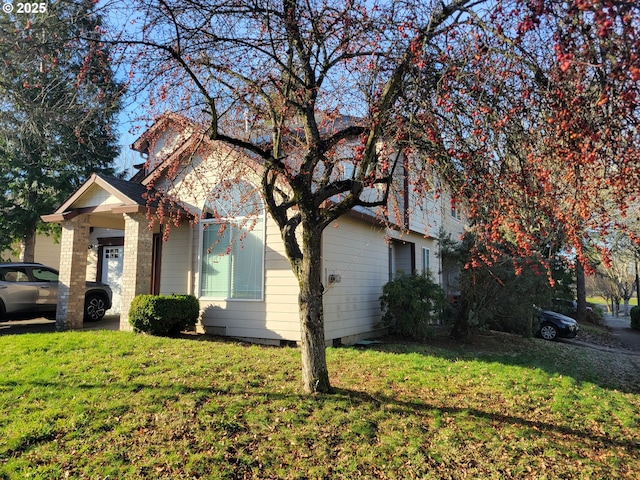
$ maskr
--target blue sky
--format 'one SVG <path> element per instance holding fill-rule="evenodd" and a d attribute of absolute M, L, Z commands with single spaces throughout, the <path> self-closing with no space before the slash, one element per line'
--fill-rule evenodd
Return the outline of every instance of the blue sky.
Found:
<path fill-rule="evenodd" d="M 120 153 L 115 162 L 115 167 L 117 172 L 124 170 L 128 172 L 127 178 L 133 174 L 132 166 L 143 162 L 138 152 L 131 150 L 130 145 L 138 138 L 139 134 L 133 134 L 129 132 L 138 124 L 132 120 L 133 116 L 132 112 L 134 111 L 133 106 L 124 110 L 119 116 L 118 123 L 119 143 L 121 147 Z M 142 106 L 137 106 L 137 108 L 145 108 Z"/>

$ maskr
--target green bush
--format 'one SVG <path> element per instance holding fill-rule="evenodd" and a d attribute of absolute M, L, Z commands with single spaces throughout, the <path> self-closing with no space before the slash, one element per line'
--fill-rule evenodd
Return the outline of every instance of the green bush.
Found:
<path fill-rule="evenodd" d="M 418 339 L 425 339 L 429 337 L 429 327 L 439 323 L 445 304 L 445 296 L 442 288 L 428 276 L 402 275 L 383 286 L 383 293 L 380 299 L 381 309 L 383 313 L 383 322 L 388 326 L 395 326 L 395 331 L 400 334 Z"/>
<path fill-rule="evenodd" d="M 194 327 L 199 315 L 199 301 L 192 295 L 138 295 L 132 301 L 129 313 L 129 321 L 135 331 L 164 336 L 174 334 Z"/>
<path fill-rule="evenodd" d="M 602 307 L 592 304 L 588 304 L 592 309 L 587 311 L 587 316 L 586 321 L 593 324 L 598 325 L 604 325 L 604 312 Z"/>
<path fill-rule="evenodd" d="M 631 322 L 631 328 L 635 329 L 640 330 L 640 306 L 635 306 L 630 310 Z"/>

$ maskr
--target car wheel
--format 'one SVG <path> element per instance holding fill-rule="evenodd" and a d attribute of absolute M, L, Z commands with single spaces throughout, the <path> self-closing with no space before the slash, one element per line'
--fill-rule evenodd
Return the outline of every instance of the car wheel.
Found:
<path fill-rule="evenodd" d="M 4 304 L 0 299 L 0 319 L 4 319 L 6 312 L 4 305 Z"/>
<path fill-rule="evenodd" d="M 86 321 L 93 322 L 101 320 L 104 316 L 106 312 L 105 308 L 106 304 L 104 299 L 101 295 L 95 294 L 89 294 L 86 298 L 85 302 L 84 313 L 84 320 Z"/>
<path fill-rule="evenodd" d="M 548 340 L 555 340 L 557 337 L 558 333 L 557 328 L 553 325 L 548 323 L 544 323 L 546 324 L 543 324 L 540 330 L 540 335 L 543 339 Z"/>

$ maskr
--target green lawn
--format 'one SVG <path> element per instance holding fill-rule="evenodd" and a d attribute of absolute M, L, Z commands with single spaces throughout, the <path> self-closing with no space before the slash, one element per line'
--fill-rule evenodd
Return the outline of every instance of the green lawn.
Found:
<path fill-rule="evenodd" d="M 299 390 L 299 349 L 247 346 L 233 342 L 159 338 L 124 332 L 94 331 L 0 337 L 0 479 L 268 478 L 427 478 L 475 479 L 640 478 L 640 358 L 569 345 L 502 334 L 480 337 L 474 343 L 460 347 L 443 340 L 436 345 L 386 344 L 363 350 L 350 347 L 327 350 L 334 395 L 305 396 Z"/>
<path fill-rule="evenodd" d="M 604 308 L 608 308 L 608 304 L 607 300 L 603 297 L 588 297 L 587 302 L 602 306 Z M 635 295 L 630 299 L 629 304 L 631 307 L 635 306 L 638 304 L 636 296 Z M 621 302 L 620 306 L 622 307 L 623 303 Z"/>

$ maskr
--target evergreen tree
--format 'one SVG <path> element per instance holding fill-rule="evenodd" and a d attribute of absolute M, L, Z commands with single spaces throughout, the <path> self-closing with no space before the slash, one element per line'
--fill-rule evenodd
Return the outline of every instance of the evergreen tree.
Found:
<path fill-rule="evenodd" d="M 114 79 L 109 48 L 101 42 L 102 19 L 95 11 L 95 4 L 89 0 L 60 1 L 40 5 L 40 11 L 27 14 L 14 11 L 0 15 L 0 214 L 0 251 L 21 244 L 24 261 L 32 260 L 35 232 L 48 228 L 40 220 L 40 215 L 50 213 L 94 171 L 114 174 L 113 160 L 119 154 L 114 125 L 124 87 Z"/>

